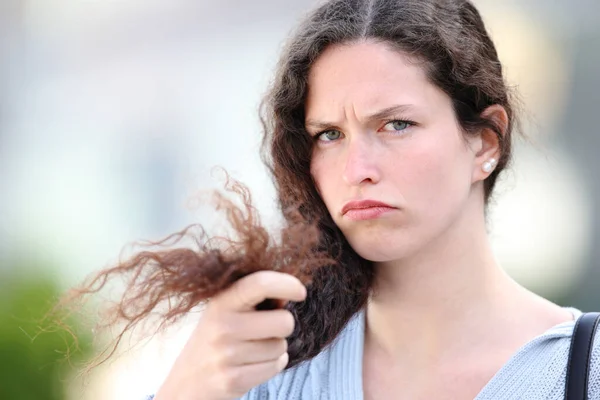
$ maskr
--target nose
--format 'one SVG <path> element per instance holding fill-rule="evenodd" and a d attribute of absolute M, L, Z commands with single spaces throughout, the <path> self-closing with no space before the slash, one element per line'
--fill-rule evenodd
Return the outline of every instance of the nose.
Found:
<path fill-rule="evenodd" d="M 344 181 L 351 186 L 358 186 L 367 183 L 376 183 L 380 181 L 381 177 L 381 172 L 378 166 L 378 158 L 373 144 L 369 140 L 356 138 L 348 142 L 343 177 Z"/>

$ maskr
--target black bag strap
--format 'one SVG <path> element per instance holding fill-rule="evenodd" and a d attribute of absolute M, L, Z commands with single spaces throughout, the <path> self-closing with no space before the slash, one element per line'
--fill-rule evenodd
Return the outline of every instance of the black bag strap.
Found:
<path fill-rule="evenodd" d="M 570 346 L 565 385 L 565 400 L 587 400 L 588 385 L 591 353 L 593 346 L 594 335 L 600 321 L 600 313 L 595 312 L 593 313 L 585 313 L 580 316 L 575 324 Z"/>

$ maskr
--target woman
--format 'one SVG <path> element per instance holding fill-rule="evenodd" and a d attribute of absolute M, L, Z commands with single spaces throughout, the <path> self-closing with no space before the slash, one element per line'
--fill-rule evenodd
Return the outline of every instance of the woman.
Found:
<path fill-rule="evenodd" d="M 509 278 L 495 260 L 486 234 L 485 211 L 497 178 L 510 161 L 515 111 L 494 46 L 475 7 L 467 0 L 330 0 L 310 14 L 291 39 L 281 59 L 274 84 L 265 104 L 265 147 L 288 228 L 274 254 L 253 240 L 258 223 L 231 210 L 230 218 L 248 240 L 242 241 L 236 262 L 225 261 L 223 252 L 187 255 L 195 260 L 152 258 L 163 271 L 171 264 L 179 265 L 171 292 L 198 293 L 202 280 L 223 268 L 234 283 L 182 301 L 169 317 L 187 311 L 201 299 L 210 299 L 200 322 L 154 399 L 158 400 L 297 399 L 562 399 L 570 340 L 579 310 L 561 307 L 530 292 Z M 600 399 L 600 338 L 596 338 L 591 359 L 589 398 Z M 278 259 L 278 270 L 247 273 L 239 265 L 259 264 Z M 122 269 L 135 270 L 145 263 L 139 257 Z M 145 282 L 162 279 L 163 295 L 167 280 L 157 273 Z M 272 300 L 270 310 L 263 310 L 267 298 Z M 297 249 L 279 258 L 287 248 Z M 194 262 L 206 269 L 193 270 Z"/>

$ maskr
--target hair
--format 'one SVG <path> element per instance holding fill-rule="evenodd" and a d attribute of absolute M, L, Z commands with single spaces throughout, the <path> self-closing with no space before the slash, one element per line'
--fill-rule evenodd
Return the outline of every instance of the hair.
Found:
<path fill-rule="evenodd" d="M 300 278 L 307 286 L 308 293 L 305 301 L 286 305 L 295 317 L 296 324 L 293 334 L 288 338 L 289 368 L 315 356 L 334 340 L 352 317 L 364 307 L 371 292 L 374 274 L 371 262 L 359 256 L 352 248 L 332 219 L 318 193 L 310 171 L 311 156 L 314 143 L 304 128 L 305 104 L 310 67 L 329 46 L 367 40 L 384 43 L 416 60 L 423 67 L 430 82 L 445 92 L 451 99 L 457 119 L 465 135 L 476 135 L 489 128 L 499 139 L 501 155 L 496 168 L 484 182 L 484 200 L 487 204 L 499 175 L 509 162 L 511 155 L 511 135 L 516 119 L 511 94 L 506 84 L 495 47 L 476 8 L 469 0 L 331 0 L 325 2 L 306 16 L 285 46 L 271 86 L 261 105 L 261 119 L 264 131 L 262 152 L 263 160 L 272 174 L 284 223 L 279 238 L 275 238 L 263 227 L 253 206 L 249 191 L 240 182 L 228 181 L 227 189 L 239 195 L 243 203 L 241 208 L 223 196 L 218 197 L 237 238 L 210 238 L 198 224 L 151 245 L 172 245 L 184 237 L 194 237 L 199 248 L 172 248 L 159 251 L 142 251 L 129 260 L 99 272 L 90 282 L 72 292 L 72 299 L 96 293 L 113 277 L 128 277 L 125 293 L 112 311 L 115 321 L 124 320 L 127 324 L 116 340 L 115 349 L 123 334 L 152 313 L 159 312 L 159 305 L 168 303 L 168 307 L 159 313 L 164 325 L 170 324 L 246 275 L 260 269 L 271 269 L 290 273 Z M 491 105 L 501 105 L 508 113 L 509 125 L 505 127 L 481 115 Z M 200 228 L 200 233 L 194 233 L 192 227 Z"/>

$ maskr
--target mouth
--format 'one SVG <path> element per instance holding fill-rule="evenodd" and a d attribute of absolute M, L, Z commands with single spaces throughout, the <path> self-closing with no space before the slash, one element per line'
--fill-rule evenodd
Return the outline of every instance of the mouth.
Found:
<path fill-rule="evenodd" d="M 398 208 L 385 203 L 373 200 L 362 200 L 360 201 L 353 201 L 346 203 L 343 207 L 341 212 L 342 216 L 351 220 L 366 220 L 375 219 L 389 212 L 397 210 Z"/>

